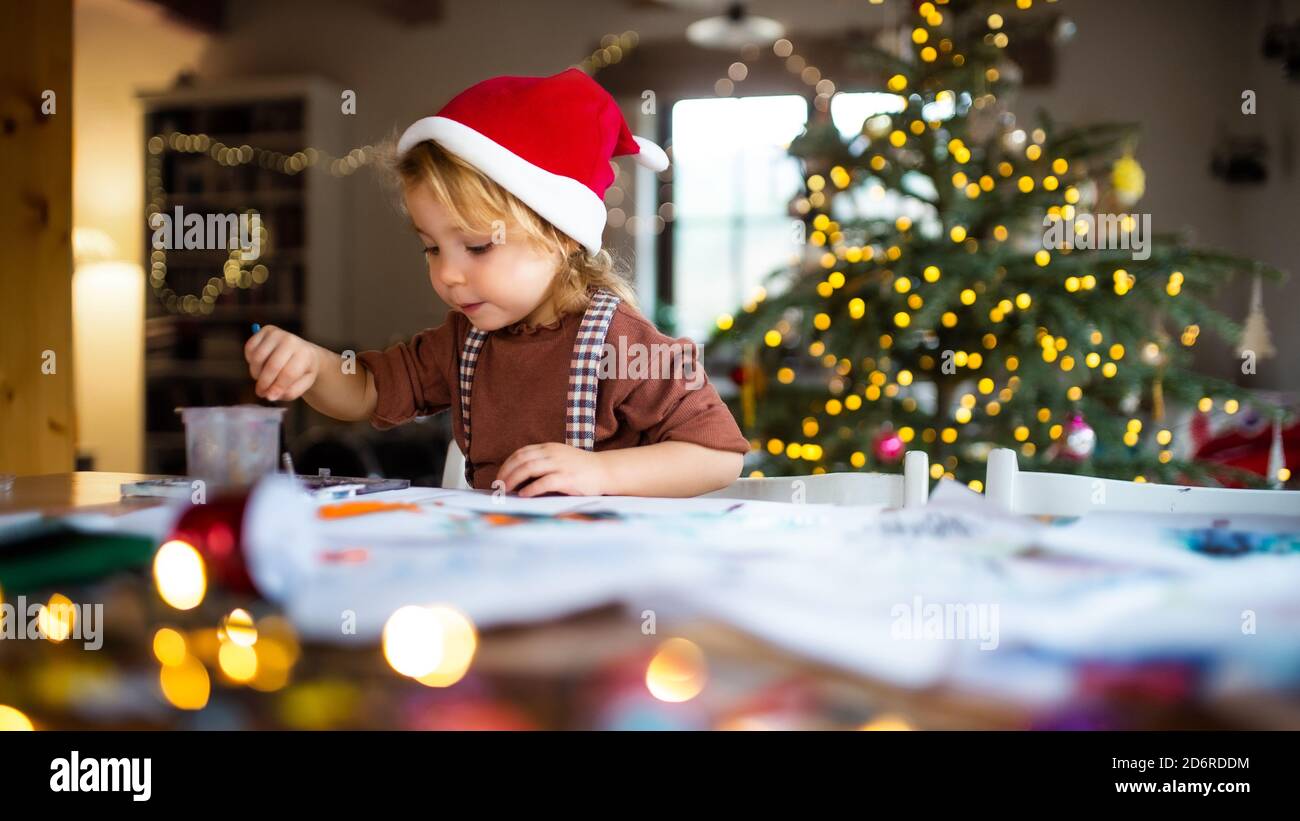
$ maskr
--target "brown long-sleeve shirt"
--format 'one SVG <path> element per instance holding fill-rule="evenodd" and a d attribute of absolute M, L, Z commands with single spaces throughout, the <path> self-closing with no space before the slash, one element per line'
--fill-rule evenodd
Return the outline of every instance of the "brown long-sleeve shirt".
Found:
<path fill-rule="evenodd" d="M 472 393 L 472 441 L 468 455 L 474 466 L 474 488 L 489 489 L 503 462 L 520 447 L 547 442 L 565 442 L 566 401 L 573 350 L 582 313 L 576 311 L 541 326 L 511 325 L 489 334 L 479 353 Z M 688 355 L 699 372 L 655 366 L 648 374 L 624 367 L 598 380 L 595 451 L 602 451 L 672 441 L 690 442 L 712 449 L 744 453 L 751 448 L 730 412 L 706 377 L 693 349 Z M 442 325 L 416 334 L 409 342 L 358 354 L 359 361 L 373 374 L 379 401 L 370 421 L 375 428 L 386 429 L 414 418 L 452 409 L 452 433 L 463 453 L 466 449 L 459 386 L 459 357 L 471 323 L 463 313 L 454 310 Z M 634 354 L 639 349 L 657 357 L 663 352 L 691 348 L 691 339 L 667 337 L 630 305 L 618 303 L 604 342 Z M 632 355 L 612 360 L 631 364 Z"/>

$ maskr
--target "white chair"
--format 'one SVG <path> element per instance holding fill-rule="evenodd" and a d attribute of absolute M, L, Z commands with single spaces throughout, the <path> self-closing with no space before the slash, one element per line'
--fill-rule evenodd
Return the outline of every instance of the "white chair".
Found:
<path fill-rule="evenodd" d="M 471 489 L 465 478 L 465 457 L 453 437 L 449 445 L 442 480 L 441 487 L 449 489 Z"/>
<path fill-rule="evenodd" d="M 1077 516 L 1095 510 L 1126 512 L 1221 514 L 1261 514 L 1300 516 L 1300 491 L 1210 488 L 1135 482 L 1066 474 L 1019 471 L 1015 450 L 1001 448 L 990 451 L 986 473 L 985 496 L 1004 511 L 1032 515 Z"/>
<path fill-rule="evenodd" d="M 912 451 L 905 454 L 903 474 L 858 473 L 846 472 L 789 477 L 742 478 L 725 488 L 705 494 L 697 498 L 730 498 L 763 501 L 793 502 L 800 498 L 804 503 L 836 505 L 840 506 L 882 504 L 888 507 L 920 507 L 925 505 L 928 497 L 929 466 L 927 453 L 920 451 Z"/>

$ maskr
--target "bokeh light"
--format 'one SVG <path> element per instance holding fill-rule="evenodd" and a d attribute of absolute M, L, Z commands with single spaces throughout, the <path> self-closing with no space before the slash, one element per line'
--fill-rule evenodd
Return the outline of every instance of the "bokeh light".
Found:
<path fill-rule="evenodd" d="M 175 666 L 183 663 L 188 654 L 187 644 L 184 636 L 179 632 L 171 628 L 162 628 L 155 632 L 153 643 L 153 652 L 158 661 L 165 666 Z"/>
<path fill-rule="evenodd" d="M 454 608 L 446 606 L 435 606 L 430 609 L 439 625 L 441 636 L 442 656 L 435 669 L 416 679 L 422 684 L 432 687 L 450 687 L 462 679 L 469 669 L 477 648 L 477 634 L 474 626 L 467 616 Z"/>
<path fill-rule="evenodd" d="M 444 656 L 441 625 L 438 618 L 430 608 L 409 605 L 400 608 L 391 615 L 384 626 L 382 642 L 385 657 L 394 670 L 403 675 L 418 679 L 436 671 Z"/>
<path fill-rule="evenodd" d="M 11 706 L 0 704 L 0 731 L 34 731 L 34 726 L 30 719 L 21 711 Z"/>
<path fill-rule="evenodd" d="M 683 638 L 672 638 L 663 643 L 647 667 L 645 678 L 647 688 L 654 697 L 662 701 L 674 703 L 688 701 L 696 697 L 703 689 L 707 680 L 707 668 L 703 652 L 695 643 Z"/>
<path fill-rule="evenodd" d="M 54 593 L 48 603 L 39 609 L 37 615 L 37 620 L 40 633 L 46 639 L 54 643 L 62 642 L 72 635 L 76 617 L 76 607 L 65 595 Z"/>
<path fill-rule="evenodd" d="M 179 610 L 189 610 L 199 606 L 206 593 L 206 573 L 202 556 L 192 545 L 180 540 L 172 540 L 163 544 L 156 553 L 153 568 L 155 582 L 160 596 L 170 606 Z"/>
<path fill-rule="evenodd" d="M 255 673 L 248 683 L 251 688 L 264 692 L 272 692 L 280 689 L 287 685 L 294 658 L 289 648 L 277 639 L 262 639 L 252 648 L 255 654 Z"/>
<path fill-rule="evenodd" d="M 252 617 L 246 609 L 237 608 L 223 617 L 220 634 L 222 638 L 242 647 L 251 647 L 258 641 L 258 632 Z"/>
<path fill-rule="evenodd" d="M 905 718 L 892 714 L 881 714 L 864 723 L 859 729 L 865 731 L 907 731 L 915 729 Z"/>
<path fill-rule="evenodd" d="M 210 695 L 211 685 L 209 676 L 202 663 L 192 656 L 187 655 L 180 664 L 162 667 L 160 674 L 160 684 L 164 697 L 176 708 L 186 710 L 200 710 L 207 705 Z"/>
<path fill-rule="evenodd" d="M 246 683 L 251 681 L 257 673 L 258 663 L 257 653 L 252 647 L 239 644 L 232 641 L 223 641 L 218 652 L 218 664 L 223 674 L 232 681 L 239 683 Z"/>

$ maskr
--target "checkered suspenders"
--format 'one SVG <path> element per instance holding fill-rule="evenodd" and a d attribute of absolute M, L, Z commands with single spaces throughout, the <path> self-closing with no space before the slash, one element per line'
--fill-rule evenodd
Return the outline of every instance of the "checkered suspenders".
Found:
<path fill-rule="evenodd" d="M 592 297 L 579 328 L 571 361 L 569 385 L 566 407 L 566 444 L 589 451 L 595 448 L 595 413 L 597 404 L 598 366 L 609 325 L 620 299 L 607 291 L 599 289 Z"/>
<path fill-rule="evenodd" d="M 595 292 L 579 326 L 571 361 L 565 416 L 566 445 L 591 451 L 595 448 L 595 423 L 598 383 L 598 367 L 608 329 L 620 299 L 604 289 Z M 471 326 L 464 343 L 459 365 L 461 412 L 466 441 L 465 482 L 472 488 L 473 466 L 469 458 L 471 430 L 471 394 L 478 356 L 488 333 Z"/>
<path fill-rule="evenodd" d="M 469 451 L 471 427 L 470 422 L 471 393 L 478 356 L 484 341 L 488 336 L 488 332 L 482 331 L 471 325 L 464 342 L 459 365 L 459 376 L 462 420 L 466 439 L 465 458 L 465 478 L 468 486 L 473 489 L 473 466 L 469 457 Z"/>

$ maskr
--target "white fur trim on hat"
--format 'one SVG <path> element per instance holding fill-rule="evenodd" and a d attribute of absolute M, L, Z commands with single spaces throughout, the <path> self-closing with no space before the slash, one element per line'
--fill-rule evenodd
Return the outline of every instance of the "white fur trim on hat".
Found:
<path fill-rule="evenodd" d="M 657 172 L 665 170 L 669 165 L 669 160 L 664 150 L 654 142 L 638 136 L 632 137 L 640 148 L 640 153 L 633 156 L 636 162 L 652 171 Z"/>
<path fill-rule="evenodd" d="M 403 133 L 398 143 L 398 154 L 403 154 L 422 141 L 432 140 L 470 164 L 509 191 L 554 226 L 581 244 L 592 254 L 599 252 L 607 215 L 604 203 L 591 189 L 574 179 L 542 169 L 462 123 L 445 117 L 432 116 L 418 120 Z"/>

